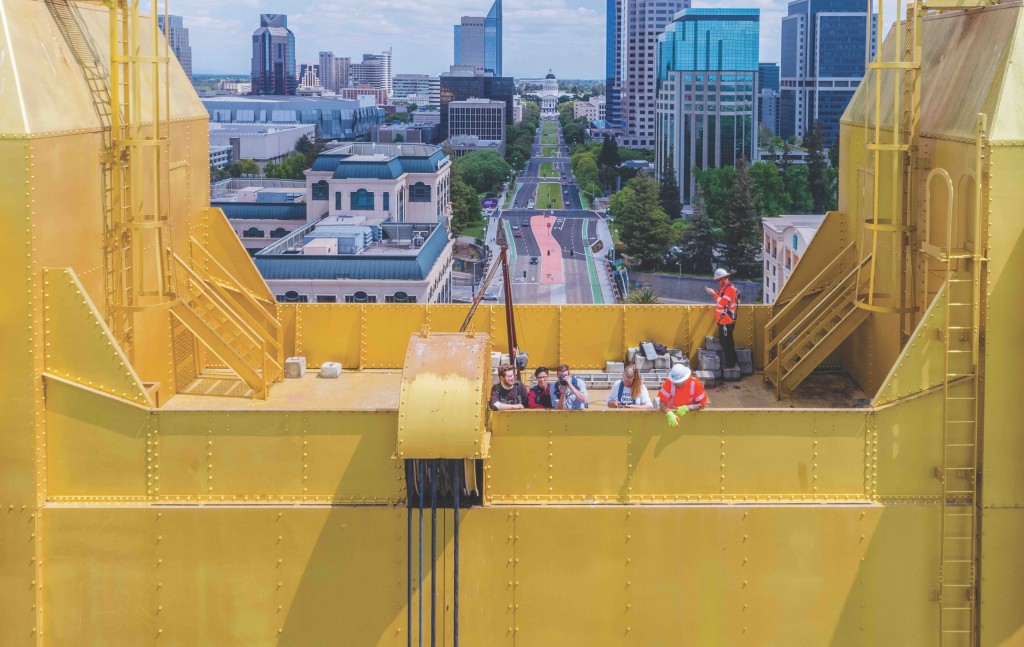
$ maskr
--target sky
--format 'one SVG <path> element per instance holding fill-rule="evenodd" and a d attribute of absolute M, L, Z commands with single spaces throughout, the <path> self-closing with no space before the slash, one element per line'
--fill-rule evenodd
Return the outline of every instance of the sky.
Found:
<path fill-rule="evenodd" d="M 393 48 L 393 73 L 424 73 L 434 75 L 446 72 L 453 59 L 453 26 L 464 16 L 485 16 L 494 0 L 337 0 L 313 3 L 303 0 L 168 0 L 170 14 L 181 15 L 189 31 L 194 73 L 250 73 L 251 34 L 259 25 L 259 13 L 282 13 L 288 15 L 288 25 L 296 37 L 297 63 L 318 61 L 318 52 L 323 50 L 361 61 L 361 55 Z M 504 75 L 520 78 L 542 77 L 550 69 L 560 78 L 603 79 L 605 72 L 605 0 L 503 0 L 504 28 Z M 786 0 L 693 0 L 693 7 L 757 8 L 761 10 L 760 59 L 765 62 L 779 62 L 779 24 L 786 11 Z"/>

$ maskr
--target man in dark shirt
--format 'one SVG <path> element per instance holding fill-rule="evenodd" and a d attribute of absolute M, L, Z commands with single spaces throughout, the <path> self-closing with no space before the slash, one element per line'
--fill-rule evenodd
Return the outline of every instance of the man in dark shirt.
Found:
<path fill-rule="evenodd" d="M 516 379 L 513 367 L 508 364 L 503 364 L 498 368 L 499 382 L 492 387 L 489 404 L 492 410 L 525 409 L 528 401 L 528 393 L 526 387 Z"/>
<path fill-rule="evenodd" d="M 533 409 L 552 409 L 554 406 L 551 393 L 551 388 L 548 382 L 549 372 L 547 368 L 542 366 L 535 369 L 535 378 L 536 384 L 529 390 L 528 401 L 528 408 Z"/>

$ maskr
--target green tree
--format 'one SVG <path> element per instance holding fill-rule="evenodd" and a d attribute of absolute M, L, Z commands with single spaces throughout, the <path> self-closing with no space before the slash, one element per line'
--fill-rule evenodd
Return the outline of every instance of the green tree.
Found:
<path fill-rule="evenodd" d="M 784 181 L 776 165 L 766 162 L 755 162 L 749 166 L 749 172 L 755 204 L 759 215 L 769 217 L 775 217 L 783 213 L 788 209 L 790 202 Z"/>
<path fill-rule="evenodd" d="M 623 301 L 628 304 L 636 305 L 659 304 L 660 300 L 657 294 L 649 287 L 634 289 L 629 292 Z"/>
<path fill-rule="evenodd" d="M 725 216 L 724 215 L 729 206 L 729 202 L 736 174 L 734 167 L 728 166 L 701 170 L 697 175 L 697 180 L 703 191 L 703 198 L 707 215 L 713 227 L 720 228 Z"/>
<path fill-rule="evenodd" d="M 619 230 L 620 239 L 623 243 L 627 253 L 633 260 L 635 267 L 652 269 L 661 264 L 664 256 L 677 238 L 668 217 L 658 205 L 658 183 L 646 175 L 639 175 L 613 197 L 610 208 Z"/>
<path fill-rule="evenodd" d="M 789 199 L 789 212 L 793 214 L 807 214 L 812 213 L 813 203 L 808 184 L 808 169 L 806 164 L 792 164 L 784 169 L 783 179 Z"/>
<path fill-rule="evenodd" d="M 717 241 L 705 208 L 702 187 L 698 184 L 695 191 L 692 203 L 693 214 L 683 236 L 681 247 L 681 256 L 687 271 L 703 274 L 712 272 L 714 259 L 714 251 L 716 247 Z"/>
<path fill-rule="evenodd" d="M 735 165 L 735 179 L 722 226 L 722 238 L 725 266 L 732 269 L 735 273 L 750 278 L 759 277 L 762 273 L 761 263 L 758 257 L 762 241 L 761 222 L 754 200 L 746 160 L 741 157 Z"/>
<path fill-rule="evenodd" d="M 453 174 L 451 187 L 452 215 L 451 227 L 453 234 L 460 235 L 464 229 L 480 222 L 482 218 L 480 201 L 475 190 L 460 178 L 457 174 Z"/>
<path fill-rule="evenodd" d="M 306 156 L 299 152 L 295 152 L 279 164 L 268 163 L 264 170 L 264 176 L 268 178 L 291 179 L 305 179 L 305 170 L 308 169 Z"/>
<path fill-rule="evenodd" d="M 244 159 L 240 161 L 239 171 L 241 175 L 250 176 L 256 176 L 260 174 L 260 167 L 253 159 Z"/>
<path fill-rule="evenodd" d="M 307 135 L 303 135 L 298 141 L 294 150 L 299 153 L 305 156 L 311 163 L 319 152 L 316 145 Z"/>
<path fill-rule="evenodd" d="M 585 188 L 589 186 L 593 186 L 598 184 L 598 168 L 592 154 L 581 154 L 578 159 L 578 163 L 573 163 L 573 174 L 577 183 L 580 187 Z"/>
<path fill-rule="evenodd" d="M 496 151 L 472 151 L 454 162 L 454 174 L 479 193 L 491 192 L 499 188 L 512 173 L 512 168 Z"/>
<path fill-rule="evenodd" d="M 827 210 L 829 202 L 829 189 L 826 174 L 828 163 L 824 148 L 824 143 L 821 124 L 815 119 L 812 124 L 811 132 L 805 142 L 805 147 L 808 152 L 808 181 L 809 189 L 812 199 L 814 213 L 823 213 Z"/>
<path fill-rule="evenodd" d="M 399 132 L 394 135 L 393 139 L 393 143 L 404 143 L 405 141 L 405 137 L 403 133 Z"/>
<path fill-rule="evenodd" d="M 411 121 L 411 118 L 408 112 L 403 113 L 395 112 L 385 118 L 385 123 L 395 123 L 393 122 L 407 123 Z"/>
<path fill-rule="evenodd" d="M 827 210 L 834 210 L 838 209 L 838 167 L 834 166 L 830 166 L 826 172 L 826 178 L 829 192 Z"/>
<path fill-rule="evenodd" d="M 673 162 L 671 157 L 667 157 L 663 166 L 661 173 L 661 179 L 659 189 L 659 203 L 663 211 L 672 219 L 680 218 L 681 212 L 680 188 L 677 181 Z"/>
<path fill-rule="evenodd" d="M 407 105 L 407 112 L 412 113 L 418 110 L 419 105 L 415 103 L 411 103 Z"/>

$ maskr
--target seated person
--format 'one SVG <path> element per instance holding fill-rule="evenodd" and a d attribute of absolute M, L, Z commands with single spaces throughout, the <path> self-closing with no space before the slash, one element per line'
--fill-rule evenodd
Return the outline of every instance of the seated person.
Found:
<path fill-rule="evenodd" d="M 562 364 L 557 368 L 558 380 L 552 387 L 552 399 L 555 409 L 566 410 L 577 410 L 586 408 L 590 404 L 585 383 L 581 380 L 571 375 L 571 371 L 567 364 Z"/>
<path fill-rule="evenodd" d="M 682 364 L 674 364 L 671 369 L 667 378 L 664 382 L 659 393 L 660 411 L 674 411 L 680 408 L 686 408 L 692 412 L 704 408 L 708 401 L 704 386 L 692 373 L 690 369 Z"/>
<path fill-rule="evenodd" d="M 502 364 L 498 369 L 499 382 L 494 385 L 491 390 L 489 405 L 492 410 L 501 410 L 524 409 L 528 401 L 528 395 L 526 387 L 517 379 L 513 367 L 508 364 Z"/>
<path fill-rule="evenodd" d="M 638 373 L 637 368 L 634 363 L 626 363 L 623 370 L 623 378 L 613 384 L 607 403 L 608 408 L 652 410 L 652 404 L 648 391 Z"/>
<path fill-rule="evenodd" d="M 528 397 L 528 408 L 533 409 L 552 409 L 554 406 L 552 398 L 551 386 L 548 382 L 549 372 L 547 368 L 542 366 L 535 369 L 535 378 L 536 384 L 529 390 Z"/>

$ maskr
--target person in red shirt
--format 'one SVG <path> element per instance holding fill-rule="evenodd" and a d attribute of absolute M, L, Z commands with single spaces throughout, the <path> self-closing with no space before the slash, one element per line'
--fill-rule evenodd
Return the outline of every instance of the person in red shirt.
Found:
<path fill-rule="evenodd" d="M 714 299 L 716 303 L 716 323 L 718 327 L 718 337 L 724 351 L 725 368 L 735 368 L 737 363 L 737 356 L 735 348 L 734 331 L 736 317 L 737 293 L 735 286 L 729 281 L 730 273 L 720 268 L 715 270 L 714 277 L 720 288 L 716 291 L 709 287 L 705 289 Z"/>
<path fill-rule="evenodd" d="M 691 411 L 695 411 L 703 408 L 709 403 L 703 384 L 694 376 L 689 368 L 681 364 L 675 364 L 671 369 L 659 392 L 660 410 L 664 412 L 685 408 Z"/>

